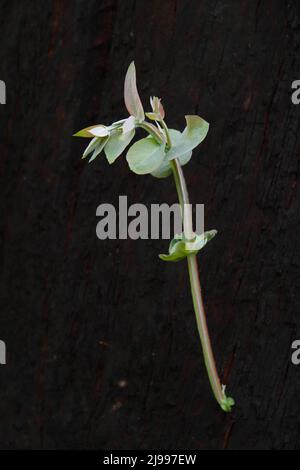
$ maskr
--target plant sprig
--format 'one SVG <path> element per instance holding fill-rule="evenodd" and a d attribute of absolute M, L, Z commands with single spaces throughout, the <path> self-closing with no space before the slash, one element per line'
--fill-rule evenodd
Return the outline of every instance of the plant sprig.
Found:
<path fill-rule="evenodd" d="M 129 116 L 106 126 L 102 124 L 91 126 L 81 130 L 73 135 L 92 139 L 83 154 L 82 158 L 89 158 L 89 162 L 94 161 L 103 151 L 109 164 L 112 164 L 132 142 L 137 128 L 142 128 L 149 135 L 132 144 L 127 151 L 126 159 L 131 170 L 138 175 L 150 174 L 157 178 L 164 178 L 173 174 L 181 208 L 183 223 L 183 233 L 174 237 L 169 246 L 169 253 L 159 255 L 160 259 L 167 261 L 178 261 L 187 258 L 191 290 L 197 325 L 201 342 L 205 364 L 213 393 L 223 411 L 230 412 L 234 402 L 232 398 L 226 396 L 225 386 L 221 384 L 216 367 L 207 326 L 202 297 L 196 255 L 216 234 L 217 230 L 211 230 L 200 235 L 194 233 L 192 223 L 192 213 L 182 167 L 190 161 L 193 151 L 205 138 L 209 129 L 209 123 L 197 115 L 185 115 L 186 126 L 183 132 L 173 129 L 169 129 L 165 121 L 165 113 L 161 100 L 157 97 L 150 97 L 151 110 L 145 113 L 136 85 L 136 69 L 133 61 L 127 70 L 124 86 L 124 100 Z"/>

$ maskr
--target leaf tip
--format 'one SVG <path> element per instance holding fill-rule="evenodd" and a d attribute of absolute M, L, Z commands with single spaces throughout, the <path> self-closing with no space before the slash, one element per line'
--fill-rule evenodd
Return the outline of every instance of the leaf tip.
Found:
<path fill-rule="evenodd" d="M 132 61 L 129 66 L 126 73 L 124 84 L 124 97 L 125 105 L 130 115 L 135 116 L 138 120 L 143 121 L 145 116 L 144 117 L 144 112 L 143 108 L 138 92 L 136 84 L 136 70 L 134 61 Z"/>

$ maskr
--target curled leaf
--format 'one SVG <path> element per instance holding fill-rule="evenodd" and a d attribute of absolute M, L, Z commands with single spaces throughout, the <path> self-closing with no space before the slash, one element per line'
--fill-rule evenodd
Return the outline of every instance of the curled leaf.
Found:
<path fill-rule="evenodd" d="M 184 234 L 179 235 L 175 235 L 174 239 L 170 242 L 168 254 L 160 254 L 159 258 L 165 261 L 171 261 L 176 262 L 181 260 L 192 254 L 197 254 L 217 233 L 216 229 L 202 233 L 200 236 L 196 234 L 194 240 L 187 242 L 184 238 Z"/>
<path fill-rule="evenodd" d="M 140 121 L 143 121 L 145 117 L 143 107 L 137 90 L 136 81 L 136 72 L 134 62 L 131 62 L 127 71 L 125 79 L 124 88 L 124 99 L 126 107 L 130 115 L 134 116 L 136 118 Z"/>
<path fill-rule="evenodd" d="M 184 154 L 191 151 L 202 142 L 205 138 L 208 132 L 209 128 L 209 123 L 200 117 L 195 115 L 189 115 L 185 117 L 187 125 L 183 132 L 179 141 L 169 150 L 166 157 L 170 160 L 177 158 Z"/>
<path fill-rule="evenodd" d="M 167 254 L 161 254 L 160 253 L 159 258 L 164 261 L 171 261 L 175 262 L 180 261 L 180 260 L 185 258 L 187 255 L 185 247 L 185 243 L 183 240 L 182 235 L 175 235 L 174 239 L 170 242 L 169 249 L 169 253 Z"/>

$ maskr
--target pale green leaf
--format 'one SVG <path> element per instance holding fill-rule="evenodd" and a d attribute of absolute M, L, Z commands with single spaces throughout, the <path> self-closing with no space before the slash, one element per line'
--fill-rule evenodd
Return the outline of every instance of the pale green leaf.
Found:
<path fill-rule="evenodd" d="M 125 133 L 132 131 L 134 128 L 135 130 L 135 117 L 133 116 L 129 116 L 124 122 L 122 126 L 122 130 L 124 134 Z"/>
<path fill-rule="evenodd" d="M 137 90 L 136 81 L 136 71 L 135 66 L 133 61 L 129 66 L 126 74 L 124 86 L 124 98 L 126 107 L 130 115 L 136 117 L 139 121 L 143 121 L 145 117 L 143 107 Z"/>
<path fill-rule="evenodd" d="M 98 125 L 100 126 L 93 127 L 88 131 L 94 136 L 101 137 L 105 137 L 109 135 L 109 129 L 108 127 L 103 125 Z"/>
<path fill-rule="evenodd" d="M 85 150 L 82 157 L 83 159 L 87 157 L 98 145 L 102 138 L 94 137 L 90 142 L 86 149 Z"/>
<path fill-rule="evenodd" d="M 83 129 L 72 135 L 76 137 L 92 138 L 95 136 L 89 131 L 92 129 L 99 126 L 96 125 L 94 125 Z"/>
<path fill-rule="evenodd" d="M 101 152 L 105 146 L 109 138 L 108 135 L 107 137 L 101 138 L 99 138 L 99 142 L 97 146 L 96 146 L 90 159 L 89 158 L 89 163 L 91 163 Z"/>
<path fill-rule="evenodd" d="M 175 262 L 179 261 L 187 256 L 185 248 L 185 243 L 179 235 L 178 238 L 174 238 L 171 242 L 169 248 L 169 253 L 167 254 L 161 254 L 160 253 L 159 258 L 164 261 L 170 261 Z"/>
<path fill-rule="evenodd" d="M 126 158 L 130 168 L 133 172 L 140 175 L 150 173 L 152 172 L 160 166 L 164 158 L 165 152 L 165 144 L 159 144 L 155 139 L 151 137 L 146 138 L 142 139 L 132 145 L 132 147 L 128 150 Z"/>
<path fill-rule="evenodd" d="M 169 248 L 169 254 L 160 254 L 159 258 L 165 261 L 171 261 L 176 262 L 181 260 L 192 254 L 197 254 L 217 233 L 216 229 L 202 233 L 201 235 L 195 235 L 195 240 L 187 242 L 184 239 L 184 234 L 176 235 L 170 243 Z"/>
<path fill-rule="evenodd" d="M 120 127 L 124 124 L 125 120 L 124 118 L 123 120 L 117 121 L 112 124 L 112 125 L 108 126 L 100 125 L 102 124 L 97 125 L 93 125 L 85 128 L 81 130 L 74 134 L 72 135 L 76 137 L 92 138 L 96 136 L 97 137 L 103 137 L 108 135 L 110 131 Z"/>
<path fill-rule="evenodd" d="M 209 123 L 200 117 L 195 115 L 189 115 L 185 116 L 187 125 L 182 134 L 180 139 L 167 153 L 167 158 L 170 160 L 177 158 L 191 151 L 201 143 L 205 138 L 208 132 L 209 128 Z"/>
<path fill-rule="evenodd" d="M 171 175 L 172 173 L 172 169 L 168 160 L 167 160 L 165 156 L 164 159 L 161 165 L 157 169 L 152 172 L 151 173 L 152 176 L 158 178 L 165 178 Z"/>
<path fill-rule="evenodd" d="M 109 131 L 117 129 L 123 126 L 127 119 L 122 119 L 114 122 L 109 126 L 108 127 Z"/>
<path fill-rule="evenodd" d="M 196 234 L 196 237 L 194 241 L 193 242 L 189 242 L 188 245 L 190 248 L 190 249 L 198 251 L 202 249 L 210 240 L 216 236 L 217 232 L 218 231 L 214 229 L 209 231 L 204 232 L 201 234 L 200 235 Z"/>
<path fill-rule="evenodd" d="M 166 154 L 164 159 L 161 165 L 158 169 L 151 173 L 151 175 L 157 178 L 164 178 L 169 176 L 172 174 L 172 170 L 171 165 L 168 159 Z M 170 138 L 171 138 L 172 145 L 177 145 L 179 142 L 181 138 L 181 133 L 177 130 L 173 129 L 169 129 Z M 186 164 L 190 160 L 192 155 L 192 151 L 189 151 L 178 158 L 182 166 Z"/>
<path fill-rule="evenodd" d="M 112 164 L 122 153 L 129 144 L 133 138 L 135 134 L 135 130 L 133 128 L 131 131 L 124 133 L 121 131 L 117 131 L 112 134 L 109 138 L 107 143 L 104 149 L 106 157 L 109 163 Z"/>

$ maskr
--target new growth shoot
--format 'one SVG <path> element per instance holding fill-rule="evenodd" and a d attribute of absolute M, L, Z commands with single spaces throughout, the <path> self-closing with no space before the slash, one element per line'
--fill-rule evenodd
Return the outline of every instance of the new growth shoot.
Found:
<path fill-rule="evenodd" d="M 216 367 L 207 326 L 197 265 L 197 253 L 217 234 L 216 230 L 211 230 L 198 235 L 193 231 L 192 214 L 187 188 L 182 167 L 188 163 L 192 156 L 192 152 L 205 138 L 209 129 L 209 124 L 203 119 L 196 115 L 185 115 L 186 126 L 183 132 L 169 128 L 165 121 L 165 113 L 161 100 L 157 97 L 150 97 L 151 110 L 145 114 L 137 89 L 135 65 L 132 61 L 129 67 L 125 78 L 124 91 L 124 99 L 129 116 L 106 126 L 101 124 L 88 127 L 76 133 L 75 136 L 90 138 L 91 140 L 84 152 L 82 158 L 89 158 L 90 163 L 104 151 L 107 161 L 111 164 L 117 159 L 132 142 L 137 128 L 142 128 L 148 135 L 134 143 L 128 148 L 126 157 L 130 170 L 136 174 L 141 175 L 149 174 L 157 178 L 164 178 L 173 175 L 180 204 L 183 222 L 183 231 L 180 235 L 176 235 L 170 243 L 168 253 L 159 255 L 160 259 L 164 261 L 175 262 L 185 259 L 187 260 L 191 291 L 198 330 L 202 347 L 205 365 L 213 393 L 222 410 L 230 412 L 235 400 L 225 394 L 225 386 L 221 384 Z"/>

